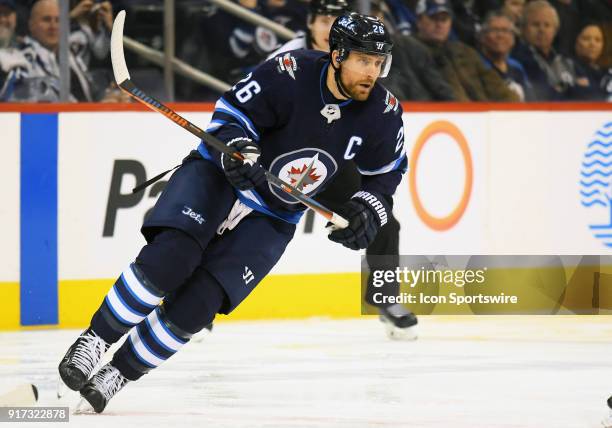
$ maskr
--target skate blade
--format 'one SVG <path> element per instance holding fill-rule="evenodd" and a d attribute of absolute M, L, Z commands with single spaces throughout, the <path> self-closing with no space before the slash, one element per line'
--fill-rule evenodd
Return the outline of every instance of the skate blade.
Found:
<path fill-rule="evenodd" d="M 415 327 L 399 328 L 395 326 L 390 323 L 384 323 L 385 325 L 386 333 L 389 339 L 399 341 L 413 341 L 418 338 L 418 334 Z"/>
<path fill-rule="evenodd" d="M 199 333 L 198 335 L 192 337 L 190 340 L 191 343 L 200 343 L 204 342 L 205 338 L 204 335 L 203 335 Z"/>
<path fill-rule="evenodd" d="M 93 408 L 87 400 L 83 398 L 82 397 L 76 406 L 74 412 L 72 413 L 76 415 L 81 414 L 97 414 Z"/>
<path fill-rule="evenodd" d="M 70 391 L 71 391 L 67 386 L 62 380 L 61 378 L 62 377 L 58 378 L 58 382 L 57 386 L 56 395 L 57 399 L 60 400 L 65 397 L 69 390 Z"/>

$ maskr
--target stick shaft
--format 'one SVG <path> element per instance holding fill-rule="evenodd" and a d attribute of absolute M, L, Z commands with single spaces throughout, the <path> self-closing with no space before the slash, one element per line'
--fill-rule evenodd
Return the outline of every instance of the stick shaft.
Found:
<path fill-rule="evenodd" d="M 214 136 L 206 132 L 183 117 L 173 110 L 157 100 L 149 96 L 141 90 L 131 81 L 123 50 L 123 29 L 126 15 L 125 11 L 120 11 L 116 16 L 111 37 L 111 56 L 114 75 L 118 86 L 129 95 L 149 108 L 160 113 L 208 144 L 215 149 L 238 160 L 244 160 L 243 155 Z M 308 196 L 269 172 L 264 171 L 268 182 L 284 191 L 309 208 L 322 215 L 329 221 L 341 228 L 348 227 L 348 221 Z"/>
<path fill-rule="evenodd" d="M 142 103 L 151 109 L 160 113 L 208 144 L 212 147 L 221 152 L 234 158 L 242 160 L 240 153 L 229 147 L 216 137 L 207 133 L 162 103 L 147 95 L 133 84 L 129 79 L 120 83 L 119 87 L 133 98 Z M 279 178 L 268 171 L 264 171 L 268 182 L 284 191 L 337 226 L 343 228 L 348 225 L 348 221 L 308 196 L 283 181 Z"/>

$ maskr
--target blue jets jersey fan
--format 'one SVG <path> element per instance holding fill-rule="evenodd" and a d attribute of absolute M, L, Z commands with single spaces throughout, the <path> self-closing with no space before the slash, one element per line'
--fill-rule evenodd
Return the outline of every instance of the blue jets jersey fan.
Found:
<path fill-rule="evenodd" d="M 258 143 L 261 149 L 260 164 L 291 185 L 305 171 L 315 154 L 319 156 L 300 190 L 311 196 L 321 191 L 347 160 L 354 160 L 364 177 L 362 191 L 373 191 L 390 197 L 394 192 L 407 165 L 403 142 L 402 108 L 396 98 L 376 82 L 367 101 L 337 100 L 327 88 L 325 79 L 330 66 L 329 53 L 301 50 L 282 54 L 264 63 L 222 96 L 216 103 L 213 118 L 206 130 L 226 142 L 238 137 L 248 137 Z M 256 210 L 297 224 L 305 207 L 271 185 L 265 184 L 249 191 L 237 191 L 242 203 Z M 198 149 L 202 156 L 220 164 L 220 154 L 202 142 Z"/>

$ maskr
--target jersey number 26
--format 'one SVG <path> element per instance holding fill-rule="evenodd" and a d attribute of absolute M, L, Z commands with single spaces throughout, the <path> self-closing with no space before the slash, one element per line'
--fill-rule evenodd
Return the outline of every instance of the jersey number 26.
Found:
<path fill-rule="evenodd" d="M 244 103 L 248 101 L 255 95 L 261 92 L 261 88 L 258 82 L 253 80 L 247 84 L 237 91 L 235 93 L 236 98 L 239 102 Z M 243 83 L 247 81 L 252 77 L 252 73 L 249 73 L 246 77 L 238 82 L 232 89 L 235 90 L 239 83 Z"/>

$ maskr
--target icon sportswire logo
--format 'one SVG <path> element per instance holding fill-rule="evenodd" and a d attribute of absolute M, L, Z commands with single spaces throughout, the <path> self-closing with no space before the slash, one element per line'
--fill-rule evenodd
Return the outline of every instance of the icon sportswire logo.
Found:
<path fill-rule="evenodd" d="M 595 238 L 599 239 L 607 248 L 612 248 L 612 122 L 608 122 L 596 131 L 588 145 L 581 164 L 580 194 L 581 204 L 591 212 L 593 220 L 589 227 Z"/>

